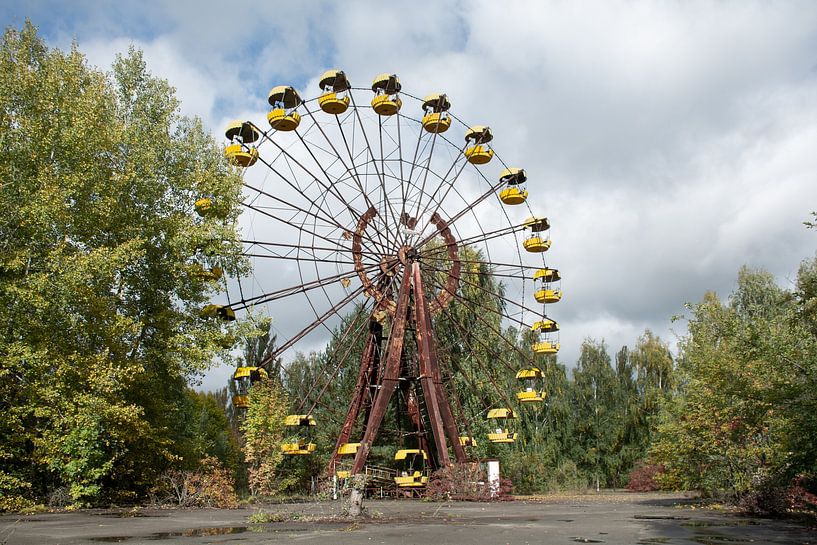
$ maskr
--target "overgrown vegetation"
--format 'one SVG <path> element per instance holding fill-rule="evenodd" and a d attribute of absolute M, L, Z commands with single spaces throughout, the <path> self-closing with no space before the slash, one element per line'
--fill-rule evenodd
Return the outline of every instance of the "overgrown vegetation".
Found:
<path fill-rule="evenodd" d="M 76 48 L 66 53 L 47 47 L 29 23 L 21 31 L 6 30 L 0 49 L 0 237 L 0 509 L 15 509 L 33 501 L 46 502 L 50 493 L 67 490 L 73 505 L 132 501 L 144 496 L 166 468 L 194 468 L 205 454 L 221 456 L 226 464 L 235 464 L 235 447 L 219 428 L 223 417 L 207 400 L 189 392 L 186 380 L 205 369 L 236 334 L 218 321 L 199 318 L 199 310 L 218 286 L 195 275 L 196 266 L 219 266 L 233 273 L 242 267 L 235 229 L 240 182 L 199 120 L 180 117 L 173 89 L 165 81 L 151 77 L 138 50 L 117 58 L 110 75 L 91 69 Z M 201 219 L 194 213 L 193 202 L 203 194 L 218 200 L 224 219 Z"/>

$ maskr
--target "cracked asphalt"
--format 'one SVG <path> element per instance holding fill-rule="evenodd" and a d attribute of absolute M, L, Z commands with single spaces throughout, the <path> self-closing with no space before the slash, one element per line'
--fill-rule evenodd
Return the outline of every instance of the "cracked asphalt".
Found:
<path fill-rule="evenodd" d="M 632 545 L 672 544 L 719 545 L 751 543 L 756 544 L 817 545 L 817 528 L 794 521 L 745 517 L 727 510 L 703 507 L 695 500 L 681 494 L 604 493 L 600 494 L 549 496 L 494 503 L 457 502 L 434 503 L 417 500 L 366 500 L 368 517 L 358 520 L 343 518 L 341 502 L 323 502 L 256 506 L 232 510 L 210 509 L 118 509 L 55 513 L 20 516 L 0 515 L 0 545 L 15 545 L 124 543 L 129 545 L 150 544 L 207 544 L 316 543 L 336 545 L 385 544 L 444 544 L 487 545 L 602 543 Z M 249 523 L 249 517 L 260 511 L 281 522 Z"/>

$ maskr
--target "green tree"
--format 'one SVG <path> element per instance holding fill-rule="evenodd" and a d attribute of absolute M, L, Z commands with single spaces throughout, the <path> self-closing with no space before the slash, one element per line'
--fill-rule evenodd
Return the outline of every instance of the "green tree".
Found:
<path fill-rule="evenodd" d="M 575 412 L 576 426 L 575 442 L 579 450 L 575 459 L 581 469 L 595 481 L 596 488 L 614 483 L 615 477 L 619 475 L 619 466 L 617 454 L 617 437 L 621 424 L 621 412 L 618 405 L 619 398 L 618 381 L 605 344 L 588 339 L 583 342 L 577 366 L 572 373 L 574 381 L 571 393 L 572 404 Z"/>
<path fill-rule="evenodd" d="M 813 434 L 803 437 L 804 432 L 813 432 L 813 406 L 814 338 L 798 314 L 797 299 L 776 285 L 773 276 L 764 271 L 754 271 L 744 267 L 739 273 L 737 287 L 726 305 L 710 292 L 698 305 L 693 305 L 688 337 L 683 341 L 679 368 L 682 386 L 681 393 L 663 412 L 658 438 L 652 448 L 652 458 L 665 466 L 664 482 L 669 486 L 727 492 L 738 497 L 763 487 L 786 482 L 796 473 L 814 470 Z M 808 265 L 800 273 L 808 277 Z M 804 292 L 799 301 L 808 300 Z"/>
<path fill-rule="evenodd" d="M 92 502 L 106 496 L 126 499 L 148 488 L 158 472 L 177 459 L 173 440 L 185 396 L 186 378 L 203 370 L 233 336 L 222 323 L 199 318 L 199 310 L 218 286 L 196 274 L 197 267 L 219 266 L 232 273 L 243 266 L 235 229 L 241 181 L 221 156 L 221 150 L 196 119 L 181 118 L 172 87 L 150 75 L 138 50 L 117 58 L 110 76 L 89 68 L 76 47 L 66 53 L 46 47 L 29 22 L 20 31 L 7 30 L 0 45 L 0 198 L 5 212 L 0 219 L 0 388 L 0 482 L 17 482 L 38 496 L 57 486 L 68 486 L 76 502 Z M 219 203 L 219 217 L 199 218 L 191 203 L 204 194 Z"/>
<path fill-rule="evenodd" d="M 285 435 L 284 420 L 288 412 L 289 400 L 279 384 L 272 380 L 262 380 L 254 385 L 249 394 L 249 406 L 241 425 L 241 430 L 244 435 L 244 456 L 248 466 L 250 491 L 252 495 L 271 496 L 291 486 L 292 477 L 283 474 L 279 469 L 284 458 L 281 448 Z"/>

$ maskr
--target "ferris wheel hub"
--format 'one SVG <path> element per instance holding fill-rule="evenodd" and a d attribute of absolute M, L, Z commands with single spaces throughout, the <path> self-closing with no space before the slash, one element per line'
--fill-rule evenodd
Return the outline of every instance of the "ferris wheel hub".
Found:
<path fill-rule="evenodd" d="M 397 257 L 401 263 L 405 266 L 412 262 L 416 261 L 419 257 L 419 253 L 417 249 L 412 246 L 408 245 L 404 245 L 399 249 Z"/>

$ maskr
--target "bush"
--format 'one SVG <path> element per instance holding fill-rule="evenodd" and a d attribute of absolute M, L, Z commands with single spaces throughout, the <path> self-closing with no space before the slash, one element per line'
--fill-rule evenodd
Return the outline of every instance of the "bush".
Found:
<path fill-rule="evenodd" d="M 426 491 L 426 498 L 436 501 L 459 500 L 484 501 L 497 500 L 509 496 L 512 491 L 512 482 L 507 479 L 500 479 L 499 489 L 494 497 L 485 472 L 476 464 L 454 464 L 436 471 L 431 476 Z"/>
<path fill-rule="evenodd" d="M 581 474 L 575 462 L 568 460 L 559 465 L 558 467 L 548 480 L 547 487 L 547 491 L 575 491 L 588 489 L 588 480 Z"/>
<path fill-rule="evenodd" d="M 628 479 L 627 489 L 632 491 L 643 492 L 659 490 L 661 488 L 656 479 L 659 475 L 663 473 L 663 466 L 656 464 L 638 463 L 630 472 Z"/>
<path fill-rule="evenodd" d="M 159 504 L 171 504 L 183 507 L 201 507 L 238 508 L 238 501 L 235 491 L 233 476 L 230 470 L 223 468 L 215 457 L 206 457 L 200 461 L 199 468 L 195 471 L 170 470 L 163 474 L 153 492 Z"/>
<path fill-rule="evenodd" d="M 787 501 L 790 508 L 799 511 L 809 511 L 813 513 L 817 513 L 817 495 L 809 490 L 810 487 L 812 490 L 817 489 L 814 482 L 810 482 L 806 477 L 801 475 L 794 479 L 791 486 L 787 491 Z"/>

